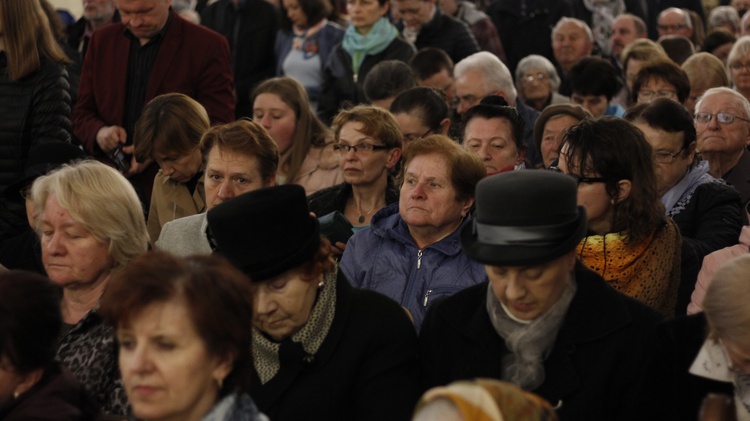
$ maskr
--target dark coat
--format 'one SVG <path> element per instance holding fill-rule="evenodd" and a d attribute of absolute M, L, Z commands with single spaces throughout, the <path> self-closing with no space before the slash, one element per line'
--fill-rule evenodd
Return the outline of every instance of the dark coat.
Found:
<path fill-rule="evenodd" d="M 445 15 L 437 8 L 433 19 L 421 28 L 414 44 L 418 50 L 428 47 L 438 48 L 444 50 L 451 58 L 454 63 L 457 63 L 466 57 L 480 51 L 476 40 L 466 24 L 451 16 Z"/>
<path fill-rule="evenodd" d="M 323 85 L 318 107 L 318 115 L 324 123 L 329 124 L 338 112 L 340 107 L 347 102 L 354 104 L 368 103 L 363 90 L 364 81 L 366 76 L 375 65 L 384 60 L 399 60 L 407 63 L 415 53 L 414 46 L 400 38 L 395 38 L 384 51 L 375 55 L 367 55 L 361 64 L 357 74 L 353 74 L 352 58 L 344 49 L 340 43 L 330 55 L 325 67 Z"/>
<path fill-rule="evenodd" d="M 338 211 L 344 213 L 347 201 L 352 196 L 352 186 L 348 183 L 343 183 L 321 190 L 307 197 L 310 211 L 320 217 L 334 211 Z M 389 177 L 385 193 L 386 206 L 399 201 L 399 192 L 393 182 L 392 178 Z"/>
<path fill-rule="evenodd" d="M 646 419 L 660 420 L 697 420 L 701 403 L 707 394 L 716 393 L 734 396 L 732 383 L 716 381 L 690 374 L 689 370 L 700 350 L 707 336 L 707 325 L 705 316 L 702 312 L 695 315 L 681 317 L 661 323 L 657 326 L 657 339 L 651 347 L 653 358 L 648 368 L 643 388 L 643 395 L 647 400 L 644 412 L 652 415 Z"/>
<path fill-rule="evenodd" d="M 40 70 L 18 81 L 9 80 L 7 70 L 7 55 L 0 51 L 0 193 L 12 183 L 21 178 L 30 149 L 38 144 L 61 141 L 69 143 L 71 139 L 70 100 L 68 74 L 63 66 L 44 59 Z M 0 239 L 5 239 L 20 233 L 29 227 L 23 202 L 11 202 L 0 195 Z"/>
<path fill-rule="evenodd" d="M 67 42 L 70 47 L 79 52 L 81 61 L 85 56 L 89 41 L 84 35 L 86 31 L 86 27 L 88 22 L 85 17 L 81 17 L 75 22 L 67 27 L 66 31 L 67 37 Z M 112 19 L 112 23 L 120 22 L 121 20 L 119 10 L 116 8 Z"/>
<path fill-rule="evenodd" d="M 654 310 L 614 290 L 600 277 L 577 263 L 575 271 L 577 290 L 550 354 L 544 362 L 545 382 L 533 391 L 559 408 L 557 412 L 561 420 L 632 420 L 641 418 L 630 412 L 638 398 L 638 387 L 647 359 L 647 351 L 654 339 L 653 327 L 661 317 Z M 490 321 L 486 306 L 487 283 L 482 283 L 435 304 L 428 313 L 420 334 L 421 377 L 425 388 L 448 383 L 452 381 L 479 377 L 502 378 L 502 357 L 509 352 L 503 340 L 496 332 Z"/>
<path fill-rule="evenodd" d="M 681 279 L 678 291 L 677 303 L 675 315 L 684 315 L 691 298 L 704 257 L 711 252 L 736 244 L 742 227 L 741 204 L 739 195 L 733 187 L 718 183 L 705 183 L 696 188 L 691 199 L 680 213 L 673 216 L 673 220 L 678 226 L 682 237 L 681 260 Z"/>
<path fill-rule="evenodd" d="M 740 195 L 743 208 L 744 209 L 750 201 L 750 153 L 746 148 L 736 166 L 727 174 L 722 177 L 726 182 L 736 188 Z M 748 216 L 746 212 L 742 212 L 744 225 L 749 225 Z"/>
<path fill-rule="evenodd" d="M 70 371 L 56 364 L 46 370 L 40 381 L 17 399 L 10 399 L 7 406 L 0 405 L 0 419 L 7 421 L 92 421 L 99 412 L 95 403 L 87 393 L 84 388 Z"/>
<path fill-rule="evenodd" d="M 221 0 L 208 6 L 201 14 L 201 24 L 220 33 L 228 40 L 231 52 L 237 97 L 236 118 L 252 116 L 251 96 L 255 86 L 264 80 L 274 76 L 276 59 L 274 49 L 275 40 L 278 27 L 278 13 L 275 7 L 265 0 L 248 0 L 240 5 L 238 9 L 233 8 L 230 0 Z"/>
<path fill-rule="evenodd" d="M 18 269 L 30 271 L 46 276 L 46 271 L 42 261 L 40 240 L 36 232 L 29 227 L 26 231 L 16 236 L 6 239 L 0 241 L 0 264 L 9 269 Z"/>
<path fill-rule="evenodd" d="M 301 345 L 288 340 L 282 342 L 280 351 L 281 369 L 267 384 L 260 385 L 257 374 L 253 376 L 250 393 L 261 411 L 274 421 L 322 420 L 379 421 L 408 421 L 418 398 L 418 375 L 416 333 L 405 312 L 393 301 L 377 293 L 352 288 L 340 271 L 337 282 L 335 316 L 327 336 L 315 355 L 307 355 Z"/>

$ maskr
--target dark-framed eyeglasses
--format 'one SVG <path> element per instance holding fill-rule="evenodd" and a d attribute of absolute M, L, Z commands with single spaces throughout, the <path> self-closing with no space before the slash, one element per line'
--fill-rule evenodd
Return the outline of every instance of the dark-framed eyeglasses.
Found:
<path fill-rule="evenodd" d="M 549 171 L 553 171 L 570 177 L 576 181 L 577 186 L 584 182 L 589 184 L 594 183 L 604 183 L 612 181 L 611 179 L 602 177 L 585 177 L 573 174 L 568 174 L 563 172 L 559 167 L 553 165 L 548 168 Z"/>
<path fill-rule="evenodd" d="M 685 151 L 685 147 L 684 147 L 675 152 L 662 151 L 658 151 L 654 152 L 653 157 L 655 162 L 660 163 L 670 163 L 674 161 L 674 159 Z"/>
<path fill-rule="evenodd" d="M 408 143 L 413 141 L 417 139 L 423 138 L 428 135 L 434 132 L 434 130 L 433 129 L 429 129 L 421 135 L 405 134 L 403 138 L 404 143 Z"/>
<path fill-rule="evenodd" d="M 719 124 L 731 124 L 735 119 L 739 119 L 746 122 L 750 122 L 750 120 L 733 114 L 720 112 L 715 114 L 702 112 L 694 114 L 694 122 L 706 124 L 710 122 L 715 115 Z"/>
<path fill-rule="evenodd" d="M 389 147 L 384 145 L 374 145 L 367 143 L 363 143 L 356 145 L 349 145 L 337 143 L 333 145 L 334 150 L 338 152 L 343 155 L 353 150 L 355 154 L 360 154 L 358 153 L 366 154 L 370 153 L 374 151 L 383 150 L 389 149 Z"/>

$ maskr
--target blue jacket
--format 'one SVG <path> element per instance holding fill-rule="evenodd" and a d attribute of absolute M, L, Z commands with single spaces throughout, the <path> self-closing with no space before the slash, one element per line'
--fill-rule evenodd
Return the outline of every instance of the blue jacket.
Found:
<path fill-rule="evenodd" d="M 341 26 L 333 22 L 328 22 L 316 35 L 318 46 L 318 51 L 321 57 L 321 70 L 322 72 L 330 54 L 337 45 L 343 40 L 344 30 Z M 277 34 L 274 48 L 277 59 L 276 70 L 276 76 L 283 76 L 282 65 L 292 47 L 294 38 L 293 33 L 283 30 L 279 30 Z"/>
<path fill-rule="evenodd" d="M 428 307 L 436 301 L 454 294 L 466 288 L 486 280 L 486 273 L 483 265 L 472 260 L 462 252 L 459 239 L 460 228 L 438 242 L 419 251 L 410 235 L 406 224 L 402 219 L 398 211 L 398 204 L 394 203 L 373 215 L 371 227 L 361 231 L 352 236 L 348 243 L 340 264 L 340 269 L 351 283 L 356 287 L 376 291 L 389 297 L 399 303 L 410 312 L 418 330 L 421 325 Z"/>

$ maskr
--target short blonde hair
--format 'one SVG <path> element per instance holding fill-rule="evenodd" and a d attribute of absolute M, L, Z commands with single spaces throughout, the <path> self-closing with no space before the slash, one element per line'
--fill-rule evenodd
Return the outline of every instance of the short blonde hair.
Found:
<path fill-rule="evenodd" d="M 34 182 L 31 195 L 35 205 L 40 212 L 44 211 L 48 197 L 54 194 L 59 205 L 69 213 L 73 220 L 82 225 L 98 240 L 108 244 L 108 255 L 113 261 L 112 271 L 117 271 L 125 267 L 133 258 L 147 250 L 148 244 L 148 236 L 143 209 L 135 191 L 127 179 L 114 169 L 97 161 L 87 160 L 69 165 L 65 165 L 47 175 L 40 177 Z"/>
<path fill-rule="evenodd" d="M 750 346 L 750 308 L 747 304 L 750 300 L 750 285 L 747 281 L 747 275 L 750 271 L 750 253 L 729 261 L 717 272 L 706 293 L 703 303 L 703 307 L 708 324 L 710 338 L 717 340 L 721 338 L 725 339 L 744 347 Z"/>

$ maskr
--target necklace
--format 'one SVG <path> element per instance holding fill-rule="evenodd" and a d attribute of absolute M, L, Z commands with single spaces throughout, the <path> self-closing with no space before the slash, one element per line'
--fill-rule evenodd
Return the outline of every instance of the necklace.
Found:
<path fill-rule="evenodd" d="M 353 200 L 354 200 L 357 207 L 358 215 L 357 221 L 361 224 L 365 222 L 365 217 L 369 215 L 374 211 L 377 206 L 378 202 L 367 212 L 363 215 L 362 211 L 360 207 L 360 203 L 358 202 L 354 196 L 353 195 Z"/>

